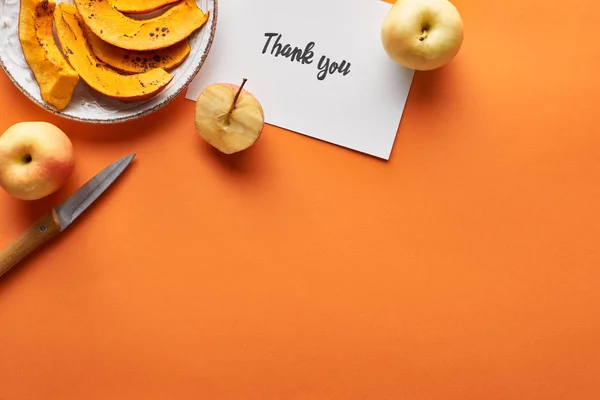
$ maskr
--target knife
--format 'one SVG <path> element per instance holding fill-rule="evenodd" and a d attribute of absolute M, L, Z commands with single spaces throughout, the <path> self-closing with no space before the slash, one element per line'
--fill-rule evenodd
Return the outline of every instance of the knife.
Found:
<path fill-rule="evenodd" d="M 19 236 L 16 240 L 0 251 L 0 278 L 39 247 L 65 230 L 108 189 L 127 168 L 135 156 L 134 153 L 115 162 L 104 169 L 86 183 L 61 204 L 42 217 Z"/>

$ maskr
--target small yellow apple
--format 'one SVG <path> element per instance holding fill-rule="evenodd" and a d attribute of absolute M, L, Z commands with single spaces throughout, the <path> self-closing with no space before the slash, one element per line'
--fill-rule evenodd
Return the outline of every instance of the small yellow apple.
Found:
<path fill-rule="evenodd" d="M 197 99 L 195 115 L 195 124 L 198 134 L 208 143 L 223 153 L 232 154 L 242 151 L 250 147 L 257 141 L 261 134 L 264 126 L 264 111 L 258 100 L 250 93 L 243 88 L 247 81 L 245 78 L 241 86 L 229 84 L 213 84 L 204 89 Z"/>
<path fill-rule="evenodd" d="M 0 137 L 0 186 L 9 194 L 19 199 L 26 200 L 36 200 L 47 196 L 58 190 L 70 175 L 74 167 L 74 156 L 72 144 L 66 134 L 57 127 L 49 123 L 43 122 L 21 122 L 10 127 Z"/>
<path fill-rule="evenodd" d="M 384 48 L 389 57 L 397 63 L 410 69 L 426 71 L 436 69 L 448 63 L 457 55 L 462 45 L 464 37 L 463 21 L 456 7 L 449 0 L 398 0 L 392 7 L 385 18 L 382 26 L 381 37 Z"/>

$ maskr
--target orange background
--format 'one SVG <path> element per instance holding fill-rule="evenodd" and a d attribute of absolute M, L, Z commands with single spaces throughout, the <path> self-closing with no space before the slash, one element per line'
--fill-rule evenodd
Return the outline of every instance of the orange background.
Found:
<path fill-rule="evenodd" d="M 72 136 L 78 165 L 65 189 L 43 201 L 25 204 L 0 192 L 0 243 L 1 247 L 106 165 L 131 152 L 139 154 L 133 166 L 98 204 L 67 232 L 0 281 L 0 399 L 317 399 L 595 400 L 600 398 L 600 163 L 600 47 L 598 43 L 600 8 L 594 0 L 456 1 L 466 23 L 466 39 L 460 55 L 448 66 L 432 73 L 417 73 L 391 159 L 389 163 L 269 126 L 253 149 L 234 157 L 219 156 L 195 134 L 192 103 L 182 96 L 158 113 L 137 122 L 112 127 L 89 126 L 55 118 L 29 101 L 0 73 L 0 131 L 21 120 L 48 120 Z"/>

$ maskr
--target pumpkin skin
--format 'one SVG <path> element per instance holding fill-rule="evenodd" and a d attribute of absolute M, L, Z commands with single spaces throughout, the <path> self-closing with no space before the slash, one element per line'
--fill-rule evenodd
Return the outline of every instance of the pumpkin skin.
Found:
<path fill-rule="evenodd" d="M 138 14 L 147 13 L 158 10 L 166 6 L 179 2 L 181 0 L 110 0 L 111 5 L 120 12 L 128 14 Z"/>
<path fill-rule="evenodd" d="M 146 51 L 162 49 L 173 45 L 188 38 L 192 33 L 204 25 L 208 18 L 208 14 L 199 9 L 194 0 L 185 0 L 174 6 L 161 15 L 151 19 L 139 20 L 129 18 L 112 7 L 108 0 L 74 0 L 75 4 L 80 15 L 90 29 L 103 40 L 117 47 L 129 50 L 140 51 Z"/>
<path fill-rule="evenodd" d="M 167 48 L 155 51 L 141 52 L 126 50 L 117 47 L 105 42 L 96 35 L 86 26 L 84 26 L 85 34 L 88 41 L 93 51 L 97 58 L 114 68 L 124 73 L 139 73 L 146 72 L 155 68 L 162 68 L 169 71 L 181 64 L 187 57 L 190 54 L 191 48 L 187 39 Z"/>
<path fill-rule="evenodd" d="M 52 31 L 53 21 L 53 16 L 56 6 L 53 0 L 21 0 L 19 19 L 19 38 L 25 58 L 38 84 L 41 96 L 44 101 L 62 111 L 70 103 L 75 87 L 79 80 L 79 75 L 67 62 L 55 43 Z"/>
<path fill-rule="evenodd" d="M 75 7 L 66 3 L 60 3 L 56 10 L 54 20 L 58 37 L 63 51 L 72 67 L 78 72 L 81 78 L 93 89 L 109 97 L 128 102 L 147 100 L 160 92 L 169 84 L 173 77 L 163 69 L 157 68 L 144 73 L 129 75 L 120 74 L 98 59 L 94 54 L 85 36 L 83 28 L 84 24 Z"/>

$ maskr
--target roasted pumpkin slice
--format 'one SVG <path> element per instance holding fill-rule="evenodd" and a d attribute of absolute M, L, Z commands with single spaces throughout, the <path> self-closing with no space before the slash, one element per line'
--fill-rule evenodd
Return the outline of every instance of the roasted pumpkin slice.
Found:
<path fill-rule="evenodd" d="M 52 30 L 54 13 L 56 5 L 52 0 L 21 0 L 19 20 L 19 38 L 25 58 L 39 86 L 42 99 L 61 111 L 70 103 L 74 89 L 79 79 L 79 75 L 67 62 L 54 41 Z"/>
<path fill-rule="evenodd" d="M 121 12 L 129 14 L 138 14 L 147 13 L 158 10 L 166 6 L 179 2 L 181 0 L 109 0 L 112 6 Z"/>
<path fill-rule="evenodd" d="M 86 26 L 84 26 L 86 37 L 93 51 L 97 58 L 114 68 L 125 73 L 141 73 L 156 68 L 162 68 L 168 71 L 180 65 L 187 57 L 191 50 L 189 43 L 187 39 L 172 46 L 161 50 L 145 52 L 140 52 L 122 49 L 105 42 L 96 35 Z"/>
<path fill-rule="evenodd" d="M 101 39 L 113 45 L 127 50 L 146 51 L 161 49 L 171 46 L 187 38 L 195 31 L 206 23 L 208 16 L 196 4 L 195 0 L 185 0 L 171 8 L 161 15 L 154 18 L 143 20 L 138 20 L 130 18 L 121 13 L 111 6 L 108 0 L 75 0 L 75 4 L 79 13 L 89 28 Z"/>
<path fill-rule="evenodd" d="M 66 3 L 60 3 L 57 8 L 55 14 L 55 24 L 58 38 L 64 53 L 72 67 L 78 72 L 80 76 L 90 87 L 107 96 L 126 102 L 146 100 L 154 96 L 164 89 L 172 79 L 171 75 L 162 69 L 157 68 L 144 73 L 129 75 L 120 74 L 95 57 L 83 30 L 84 24 L 75 7 Z"/>

